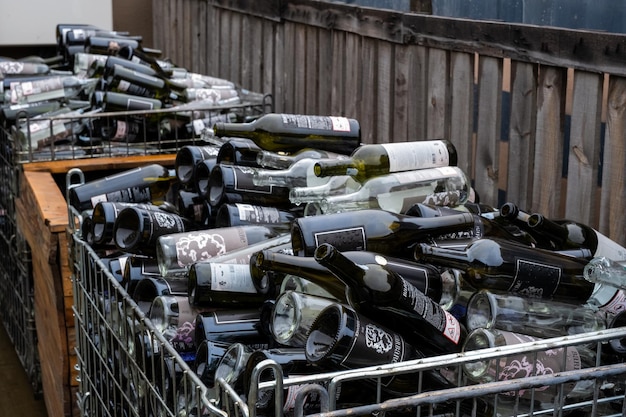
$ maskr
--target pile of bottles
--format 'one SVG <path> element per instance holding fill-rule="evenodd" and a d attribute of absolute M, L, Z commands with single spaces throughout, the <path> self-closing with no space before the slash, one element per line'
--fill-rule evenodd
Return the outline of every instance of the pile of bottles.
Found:
<path fill-rule="evenodd" d="M 304 375 L 394 363 L 432 356 L 620 327 L 626 322 L 625 248 L 585 224 L 524 211 L 511 202 L 496 208 L 481 203 L 464 172 L 457 167 L 456 147 L 445 139 L 376 144 L 361 144 L 359 122 L 350 118 L 269 113 L 247 123 L 216 122 L 211 143 L 185 146 L 177 152 L 173 168 L 152 164 L 68 188 L 68 205 L 83 218 L 80 234 L 101 257 L 112 274 L 208 387 L 221 378 L 245 398 L 254 366 L 267 358 L 279 363 L 285 376 Z M 496 365 L 488 360 L 464 364 L 461 377 L 434 369 L 419 379 L 402 374 L 383 384 L 383 397 L 389 398 L 454 387 L 461 381 L 480 383 L 519 377 L 513 369 L 526 359 L 522 353 Z M 590 364 L 622 362 L 626 351 L 620 340 L 608 344 L 602 353 L 580 347 L 553 349 L 537 356 L 531 372 L 548 369 L 552 372 L 580 369 Z M 342 390 L 338 403 L 362 404 L 371 387 L 365 383 L 356 390 Z M 594 386 L 582 381 L 567 388 L 566 401 L 583 401 Z M 528 399 L 541 408 L 554 404 L 555 390 L 536 391 Z M 267 413 L 275 405 L 269 394 L 258 397 L 257 407 Z M 491 415 L 487 407 L 474 415 Z"/>
<path fill-rule="evenodd" d="M 204 134 L 212 134 L 212 125 L 218 121 L 249 121 L 265 111 L 264 106 L 270 105 L 268 97 L 245 89 L 231 81 L 190 71 L 163 58 L 161 51 L 144 46 L 141 37 L 82 24 L 60 24 L 56 26 L 57 54 L 51 57 L 29 56 L 18 59 L 0 57 L 0 122 L 5 130 L 10 133 L 13 143 L 31 159 L 71 159 L 102 154 L 127 154 L 157 152 L 162 148 L 177 149 Z"/>

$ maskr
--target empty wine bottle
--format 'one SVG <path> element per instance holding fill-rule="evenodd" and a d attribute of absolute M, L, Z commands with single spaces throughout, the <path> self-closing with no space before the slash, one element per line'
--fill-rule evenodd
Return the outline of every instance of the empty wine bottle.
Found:
<path fill-rule="evenodd" d="M 221 164 L 229 164 L 241 166 L 258 167 L 257 158 L 258 154 L 263 151 L 254 141 L 244 138 L 230 138 L 219 146 L 219 150 L 216 159 L 216 163 Z"/>
<path fill-rule="evenodd" d="M 212 262 L 196 262 L 189 267 L 188 292 L 190 303 L 195 306 L 216 307 L 240 306 L 245 307 L 259 307 L 269 297 L 257 291 L 252 282 L 249 265 L 245 264 L 220 263 Z"/>
<path fill-rule="evenodd" d="M 443 248 L 424 243 L 415 246 L 415 259 L 419 262 L 431 263 L 461 270 L 464 272 L 464 277 L 474 288 L 513 293 L 527 297 L 551 299 L 578 304 L 586 303 L 595 287 L 582 276 L 586 260 L 557 253 L 552 251 L 534 248 L 506 240 L 481 238 L 472 242 L 463 250 Z"/>
<path fill-rule="evenodd" d="M 316 203 L 327 197 L 341 196 L 349 194 L 355 193 L 361 188 L 362 184 L 352 178 L 351 176 L 345 175 L 341 176 L 336 176 L 328 177 L 328 181 L 324 184 L 311 187 L 294 187 L 290 190 L 289 197 L 290 201 L 296 205 L 300 205 L 304 203 Z"/>
<path fill-rule="evenodd" d="M 419 340 L 421 348 L 434 352 L 443 353 L 459 352 L 467 334 L 463 325 L 452 315 L 404 278 L 386 267 L 386 262 L 377 260 L 373 262 L 360 264 L 351 260 L 330 244 L 320 244 L 315 252 L 314 257 L 317 262 L 326 267 L 347 285 L 349 303 L 365 316 L 372 318 L 376 317 L 387 323 L 393 323 L 392 329 L 403 332 L 404 337 L 411 341 Z"/>
<path fill-rule="evenodd" d="M 410 344 L 398 333 L 358 313 L 348 306 L 335 303 L 325 308 L 317 317 L 311 326 L 307 339 L 305 350 L 307 360 L 323 369 L 329 370 L 346 369 L 355 369 L 375 365 L 391 364 L 424 357 L 423 353 L 416 349 L 415 345 Z M 382 379 L 382 389 L 389 393 L 400 394 L 418 393 L 418 378 L 410 374 L 400 374 Z M 422 382 L 424 391 L 452 387 L 451 383 L 444 378 L 437 370 L 424 372 Z"/>
<path fill-rule="evenodd" d="M 380 144 L 363 144 L 353 151 L 349 158 L 344 160 L 321 160 L 315 166 L 315 175 L 322 177 L 336 175 L 352 175 L 358 182 L 363 182 L 368 179 L 377 176 L 397 172 L 454 165 L 458 164 L 456 149 L 452 143 L 446 140 L 430 140 L 426 141 L 399 142 Z"/>
<path fill-rule="evenodd" d="M 286 274 L 307 279 L 320 286 L 338 300 L 346 301 L 346 283 L 334 274 L 325 266 L 316 261 L 313 256 L 296 256 L 270 251 L 258 251 L 250 261 L 250 270 L 254 285 L 260 293 L 269 291 L 272 284 L 266 272 Z M 343 251 L 343 255 L 353 262 L 360 264 L 381 263 L 391 270 L 399 274 L 414 286 L 444 307 L 450 306 L 456 299 L 460 284 L 457 275 L 454 271 L 443 268 L 439 269 L 431 265 L 422 264 L 373 252 L 365 251 Z"/>
<path fill-rule="evenodd" d="M 356 250 L 365 250 L 407 259 L 413 259 L 413 251 L 412 246 L 418 242 L 434 237 L 472 229 L 474 225 L 474 216 L 469 213 L 459 213 L 458 215 L 435 218 L 421 218 L 392 213 L 384 210 L 376 209 L 364 209 L 350 212 L 327 214 L 329 215 L 296 218 L 292 225 L 292 244 L 294 253 L 300 256 L 312 256 L 317 246 L 323 243 L 332 243 L 339 251 Z"/>
<path fill-rule="evenodd" d="M 281 186 L 256 186 L 252 179 L 254 172 L 248 167 L 236 165 L 222 164 L 218 164 L 212 169 L 209 180 L 208 201 L 215 208 L 227 203 L 244 203 L 256 205 L 273 206 L 280 208 L 290 208 L 292 205 L 289 199 L 289 188 Z"/>
<path fill-rule="evenodd" d="M 282 169 L 286 169 L 301 159 L 344 159 L 348 157 L 346 155 L 317 149 L 305 148 L 291 154 L 275 152 L 264 150 L 257 155 L 257 161 L 258 165 L 264 168 Z"/>
<path fill-rule="evenodd" d="M 551 220 L 538 213 L 534 213 L 529 216 L 527 220 L 529 227 L 538 233 L 542 234 L 554 241 L 557 250 L 566 249 L 578 249 L 582 248 L 591 250 L 594 257 L 604 256 L 613 260 L 626 260 L 626 248 L 587 225 L 570 220 Z"/>
<path fill-rule="evenodd" d="M 479 290 L 469 299 L 467 307 L 467 327 L 469 331 L 479 328 L 489 329 L 494 328 L 542 338 L 558 337 L 601 330 L 607 327 L 606 321 L 601 316 L 597 307 L 586 305 L 577 306 L 552 300 L 545 300 L 522 297 L 510 294 L 496 293 L 486 290 Z"/>
<path fill-rule="evenodd" d="M 136 253 L 156 256 L 156 242 L 159 237 L 165 235 L 187 232 L 194 229 L 193 224 L 188 220 L 174 213 L 159 210 L 145 209 L 134 206 L 130 206 L 122 209 L 117 216 L 114 224 L 113 237 L 116 246 L 122 250 L 132 253 Z"/>
<path fill-rule="evenodd" d="M 150 164 L 118 173 L 68 188 L 69 204 L 80 212 L 92 208 L 100 201 L 127 202 L 141 203 L 150 202 L 157 204 L 164 201 L 172 181 L 175 177 L 175 173 L 159 164 Z"/>
<path fill-rule="evenodd" d="M 82 97 L 88 97 L 93 91 L 97 80 L 81 78 L 73 75 L 67 75 L 63 76 L 51 76 L 35 80 L 13 83 L 11 86 L 11 96 L 13 104 L 18 104 L 31 103 L 55 99 L 60 100 L 67 100 Z"/>
<path fill-rule="evenodd" d="M 145 314 L 148 315 L 153 301 L 156 297 L 163 295 L 172 295 L 187 296 L 187 284 L 186 280 L 176 278 L 152 276 L 148 275 L 143 277 L 136 284 L 133 292 L 131 296 Z"/>
<path fill-rule="evenodd" d="M 149 204 L 100 201 L 95 206 L 91 215 L 92 223 L 93 243 L 98 245 L 107 244 L 114 244 L 113 238 L 115 222 L 120 212 L 127 207 L 134 207 L 147 210 L 161 210 L 160 206 Z"/>
<path fill-rule="evenodd" d="M 237 203 L 233 204 L 226 203 L 221 205 L 217 211 L 215 222 L 217 227 L 226 227 L 259 224 L 284 224 L 286 227 L 285 231 L 287 232 L 291 222 L 297 217 L 293 212 L 285 210 L 281 210 L 275 207 L 263 206 L 248 204 Z"/>
<path fill-rule="evenodd" d="M 134 293 L 137 283 L 146 276 L 160 278 L 161 276 L 156 259 L 152 257 L 141 255 L 131 254 L 124 264 L 121 284 L 129 295 L 135 294 Z"/>
<path fill-rule="evenodd" d="M 182 184 L 189 184 L 193 183 L 196 177 L 195 174 L 195 169 L 199 163 L 207 159 L 213 158 L 215 159 L 219 151 L 219 147 L 211 145 L 202 146 L 192 145 L 187 145 L 182 147 L 177 151 L 175 161 L 175 169 L 178 180 Z"/>
<path fill-rule="evenodd" d="M 194 363 L 193 369 L 203 383 L 209 388 L 213 388 L 215 383 L 214 375 L 218 362 L 225 353 L 229 345 L 227 342 L 216 342 L 204 339 L 198 346 Z"/>
<path fill-rule="evenodd" d="M 336 300 L 309 294 L 302 293 L 297 291 L 287 290 L 279 295 L 276 300 L 270 322 L 270 327 L 271 333 L 276 342 L 282 345 L 296 347 L 304 347 L 306 344 L 306 338 L 312 324 L 322 310 L 328 306 L 336 302 Z"/>
<path fill-rule="evenodd" d="M 325 184 L 329 179 L 329 177 L 317 177 L 313 171 L 313 166 L 319 161 L 318 159 L 304 158 L 295 162 L 287 168 L 279 170 L 277 169 L 269 169 L 255 168 L 252 179 L 254 184 L 258 186 L 270 186 L 303 187 L 313 187 Z"/>
<path fill-rule="evenodd" d="M 179 189 L 176 195 L 176 206 L 179 213 L 184 217 L 195 223 L 198 229 L 216 227 L 215 222 L 216 214 L 206 199 L 201 196 L 200 194 Z"/>
<path fill-rule="evenodd" d="M 403 213 L 416 203 L 436 201 L 435 205 L 452 207 L 464 204 L 469 197 L 470 182 L 464 172 L 458 167 L 443 167 L 405 171 L 377 176 L 364 181 L 361 187 L 353 193 L 323 197 L 318 203 L 320 211 L 324 214 L 372 208 L 377 208 L 396 213 Z"/>
<path fill-rule="evenodd" d="M 197 345 L 206 340 L 213 342 L 233 344 L 240 343 L 257 348 L 265 348 L 269 346 L 269 342 L 268 338 L 261 330 L 260 313 L 258 309 L 235 308 L 237 309 L 228 309 L 218 310 L 211 312 L 208 311 L 199 313 L 195 321 L 195 338 Z"/>
<path fill-rule="evenodd" d="M 286 114 L 277 114 L 271 113 L 262 116 L 250 123 L 217 123 L 214 127 L 215 136 L 242 137 L 251 139 L 262 149 L 273 151 L 295 152 L 304 148 L 314 148 L 342 154 L 349 154 L 360 145 L 361 137 L 360 126 L 357 120 L 341 117 Z"/>
<path fill-rule="evenodd" d="M 207 229 L 181 233 L 173 233 L 161 236 L 157 239 L 156 250 L 156 257 L 163 276 L 174 274 L 185 273 L 191 264 L 216 257 L 238 249 L 246 248 L 257 243 L 264 243 L 273 238 L 279 238 L 278 243 L 272 239 L 268 244 L 283 244 L 289 242 L 282 239 L 286 234 L 283 226 L 263 225 L 240 226 Z"/>

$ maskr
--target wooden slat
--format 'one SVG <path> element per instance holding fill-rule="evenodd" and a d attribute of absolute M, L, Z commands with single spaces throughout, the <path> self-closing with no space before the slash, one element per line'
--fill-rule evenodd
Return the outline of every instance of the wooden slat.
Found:
<path fill-rule="evenodd" d="M 264 32 L 264 21 L 261 19 L 249 17 L 248 19 L 249 31 L 249 37 L 248 41 L 250 50 L 247 64 L 250 68 L 250 74 L 247 80 L 243 82 L 243 86 L 251 91 L 260 92 L 265 92 L 263 81 L 264 74 L 266 70 L 263 66 L 256 65 L 256 63 L 263 63 L 263 57 L 265 53 L 264 46 L 265 48 L 263 30 Z"/>
<path fill-rule="evenodd" d="M 279 64 L 274 62 L 274 55 L 276 50 L 281 48 L 276 48 L 275 44 L 280 45 L 278 37 L 278 32 L 274 24 L 266 20 L 262 20 L 262 37 L 261 37 L 263 52 L 258 62 L 261 66 L 260 76 L 261 76 L 259 92 L 272 94 L 275 103 L 278 94 L 276 90 L 278 83 L 275 82 L 276 78 L 276 69 Z"/>
<path fill-rule="evenodd" d="M 413 140 L 413 132 L 409 133 L 408 127 L 410 115 L 408 114 L 409 108 L 408 101 L 411 93 L 409 81 L 410 79 L 410 63 L 411 65 L 410 49 L 406 46 L 396 46 L 393 60 L 394 62 L 392 79 L 394 84 L 393 94 L 392 117 L 390 142 L 406 141 Z"/>
<path fill-rule="evenodd" d="M 565 218 L 588 219 L 587 223 L 593 227 L 597 227 L 598 200 L 595 198 L 598 190 L 598 167 L 600 156 L 601 104 L 603 80 L 600 74 L 576 71 L 574 77 L 571 124 L 568 153 L 567 188 L 565 211 Z"/>
<path fill-rule="evenodd" d="M 391 128 L 393 124 L 393 103 L 394 81 L 393 75 L 394 62 L 392 58 L 393 54 L 393 45 L 385 42 L 377 42 L 377 46 L 376 50 L 377 54 L 375 63 L 377 64 L 375 86 L 377 90 L 375 104 L 370 111 L 364 114 L 364 117 L 369 117 L 373 114 L 377 114 L 378 123 L 376 124 L 375 139 L 375 143 L 387 143 L 394 140 L 391 136 Z"/>
<path fill-rule="evenodd" d="M 332 68 L 333 64 L 333 47 L 332 43 L 333 39 L 332 34 L 334 32 L 327 30 L 317 30 L 318 44 L 318 73 L 316 81 L 317 87 L 311 92 L 317 97 L 317 107 L 311 110 L 320 114 L 335 115 L 331 110 L 333 82 L 332 78 L 334 73 Z"/>
<path fill-rule="evenodd" d="M 566 75 L 564 70 L 556 67 L 541 67 L 538 80 L 538 85 L 537 102 L 538 100 L 535 156 L 533 182 L 532 209 L 549 217 L 556 217 L 560 205 L 561 189 L 563 142 L 563 125 Z"/>
<path fill-rule="evenodd" d="M 473 118 L 474 60 L 472 54 L 453 52 L 450 56 L 450 123 L 447 122 L 445 138 L 450 140 L 454 144 L 459 156 L 458 166 L 469 175 L 473 175 L 472 140 Z"/>
<path fill-rule="evenodd" d="M 170 154 L 166 154 L 139 156 L 113 157 L 67 160 L 63 160 L 29 163 L 22 165 L 24 171 L 49 172 L 55 174 L 64 174 L 73 168 L 78 168 L 84 171 L 107 170 L 114 170 L 135 167 L 140 165 L 156 163 L 172 167 L 176 156 L 175 152 Z"/>
<path fill-rule="evenodd" d="M 537 65 L 514 61 L 511 66 L 511 119 L 509 132 L 508 165 L 507 200 L 513 202 L 526 211 L 530 206 L 533 178 L 533 168 L 535 147 L 537 92 Z"/>
<path fill-rule="evenodd" d="M 219 77 L 223 76 L 221 71 L 220 60 L 221 57 L 220 52 L 223 48 L 228 48 L 227 44 L 222 45 L 222 31 L 220 23 L 221 11 L 214 7 L 208 7 L 207 11 L 206 26 L 206 31 L 200 43 L 205 45 L 206 63 L 206 73 L 213 76 Z"/>
<path fill-rule="evenodd" d="M 259 70 L 258 65 L 256 68 L 253 64 L 253 48 L 254 44 L 251 36 L 253 23 L 250 21 L 257 20 L 249 15 L 241 15 L 241 27 L 239 31 L 236 35 L 240 37 L 240 58 L 239 71 L 236 79 L 244 88 L 251 88 L 252 80 L 253 76 L 252 73 Z"/>
<path fill-rule="evenodd" d="M 479 64 L 479 81 L 477 103 L 477 112 L 475 170 L 475 189 L 479 193 L 481 202 L 497 207 L 498 197 L 498 184 L 500 149 L 500 139 L 502 67 L 502 60 L 488 57 L 481 57 Z"/>
<path fill-rule="evenodd" d="M 376 65 L 377 53 L 376 49 L 377 43 L 375 40 L 364 38 L 362 40 L 361 59 L 359 63 L 362 72 L 361 84 L 357 87 L 361 92 L 360 101 L 358 105 L 359 110 L 357 118 L 361 121 L 362 141 L 365 143 L 378 143 L 378 137 L 376 136 L 377 122 L 379 118 L 377 114 L 378 109 L 377 102 L 377 80 Z"/>
<path fill-rule="evenodd" d="M 407 131 L 409 134 L 409 140 L 417 140 L 427 138 L 427 121 L 428 93 L 428 71 L 427 48 L 420 46 L 412 45 L 408 45 L 408 54 L 410 58 L 408 73 L 410 87 L 407 102 L 408 110 Z"/>
<path fill-rule="evenodd" d="M 231 36 L 231 21 L 235 13 L 230 11 L 220 10 L 216 15 L 216 28 L 219 32 L 218 44 L 213 52 L 217 52 L 213 56 L 216 61 L 217 73 L 222 78 L 232 79 L 231 68 L 231 63 L 235 54 L 238 54 L 239 50 L 238 45 L 235 43 L 240 39 L 239 36 Z"/>
<path fill-rule="evenodd" d="M 296 94 L 296 107 L 301 114 L 319 114 L 318 100 L 317 100 L 319 92 L 324 89 L 324 85 L 318 85 L 318 80 L 320 80 L 322 75 L 319 66 L 319 49 L 318 28 L 303 25 L 299 25 L 298 33 L 297 37 L 296 58 L 301 64 L 296 66 L 295 76 L 303 80 Z"/>
<path fill-rule="evenodd" d="M 600 217 L 600 231 L 623 245 L 626 244 L 626 219 L 624 215 L 626 211 L 626 168 L 626 119 L 626 78 L 618 77 L 610 77 L 609 84 L 607 115 L 607 124 L 602 171 L 602 195 L 601 199 L 602 207 Z"/>
<path fill-rule="evenodd" d="M 282 101 L 282 105 L 284 109 L 291 109 L 288 111 L 293 113 L 298 112 L 298 104 L 296 98 L 296 80 L 300 85 L 304 80 L 295 78 L 296 68 L 300 66 L 300 62 L 296 62 L 297 46 L 297 36 L 299 25 L 286 22 L 284 26 L 283 41 L 284 47 L 282 53 L 283 64 L 282 73 L 280 73 L 280 79 L 284 86 L 282 97 L 276 97 L 277 101 Z"/>
<path fill-rule="evenodd" d="M 428 49 L 427 74 L 427 92 L 428 92 L 426 104 L 426 139 L 440 139 L 446 137 L 446 127 L 448 122 L 446 113 L 448 96 L 447 89 L 449 84 L 448 55 L 446 50 Z"/>
<path fill-rule="evenodd" d="M 361 54 L 362 48 L 362 38 L 356 35 L 350 34 L 345 34 L 345 52 L 344 75 L 344 84 L 343 115 L 355 118 L 360 117 L 360 104 L 363 100 L 363 91 L 360 84 L 363 77 L 362 60 Z"/>

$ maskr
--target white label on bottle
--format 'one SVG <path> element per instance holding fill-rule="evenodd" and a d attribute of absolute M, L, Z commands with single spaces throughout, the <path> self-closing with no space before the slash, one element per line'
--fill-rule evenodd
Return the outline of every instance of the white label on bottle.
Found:
<path fill-rule="evenodd" d="M 124 80 L 120 80 L 118 84 L 118 90 L 125 92 L 130 88 L 131 84 L 130 82 Z"/>
<path fill-rule="evenodd" d="M 350 126 L 349 119 L 344 117 L 339 117 L 331 116 L 332 129 L 335 131 L 342 131 L 349 132 L 350 130 Z"/>
<path fill-rule="evenodd" d="M 279 210 L 274 207 L 257 206 L 246 204 L 237 203 L 236 206 L 238 210 L 238 215 L 240 220 L 256 223 L 276 223 L 280 220 Z"/>
<path fill-rule="evenodd" d="M 440 141 L 426 141 L 418 144 L 414 142 L 381 144 L 389 156 L 390 172 L 395 172 L 404 171 L 427 168 L 440 167 L 449 165 L 449 156 L 448 151 L 444 143 Z"/>
<path fill-rule="evenodd" d="M 612 260 L 619 261 L 626 260 L 626 249 L 613 240 L 602 234 L 596 231 L 598 241 L 597 250 L 593 255 L 597 257 L 602 256 Z"/>
<path fill-rule="evenodd" d="M 250 268 L 248 264 L 243 265 L 235 264 L 221 264 L 211 263 L 211 289 L 214 291 L 223 291 L 247 293 L 257 293 L 252 281 L 250 273 Z"/>
<path fill-rule="evenodd" d="M 107 195 L 105 194 L 100 194 L 98 195 L 92 196 L 90 200 L 91 200 L 92 206 L 94 207 L 100 202 L 106 202 L 107 200 Z"/>
<path fill-rule="evenodd" d="M 192 124 L 195 135 L 199 135 L 203 132 L 206 127 L 203 121 L 199 119 L 194 119 L 192 122 Z"/>
<path fill-rule="evenodd" d="M 125 138 L 127 134 L 128 130 L 128 124 L 124 121 L 118 120 L 116 123 L 116 131 L 114 136 L 111 140 L 117 140 Z"/>
<path fill-rule="evenodd" d="M 615 291 L 614 297 L 607 303 L 601 306 L 601 309 L 605 312 L 612 315 L 616 315 L 620 313 L 626 309 L 626 294 L 623 290 L 619 289 L 619 290 Z"/>

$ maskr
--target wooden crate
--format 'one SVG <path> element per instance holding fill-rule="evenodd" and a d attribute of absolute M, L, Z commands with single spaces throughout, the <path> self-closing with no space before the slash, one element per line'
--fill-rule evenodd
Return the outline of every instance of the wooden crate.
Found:
<path fill-rule="evenodd" d="M 115 158 L 104 158 L 30 163 L 22 165 L 19 175 L 19 196 L 15 199 L 17 228 L 31 247 L 34 288 L 34 312 L 37 330 L 38 348 L 41 365 L 41 376 L 45 403 L 50 416 L 80 416 L 76 403 L 77 381 L 74 320 L 73 313 L 72 272 L 69 260 L 69 216 L 64 194 L 54 177 L 63 176 L 70 168 L 79 168 L 84 171 L 105 171 L 128 169 L 150 163 L 158 163 L 172 167 L 176 154 L 161 154 L 163 155 Z"/>

